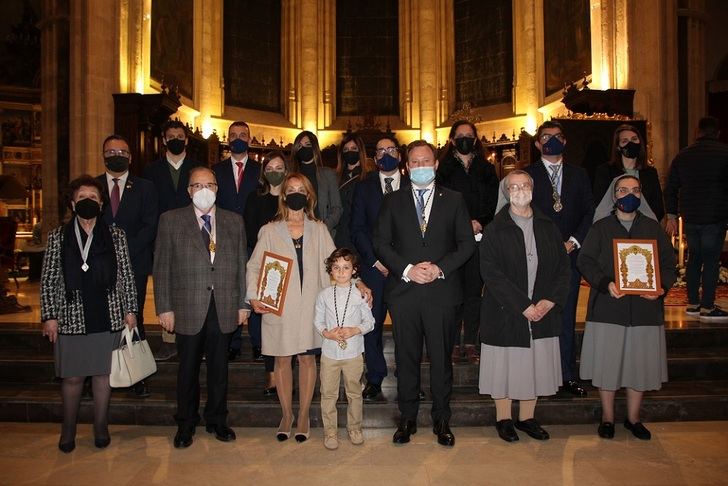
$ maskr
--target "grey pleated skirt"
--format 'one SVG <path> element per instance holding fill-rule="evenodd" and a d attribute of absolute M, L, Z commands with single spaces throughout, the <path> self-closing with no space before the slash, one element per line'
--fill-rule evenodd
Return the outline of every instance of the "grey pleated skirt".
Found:
<path fill-rule="evenodd" d="M 586 321 L 580 361 L 580 378 L 592 380 L 593 386 L 606 390 L 614 391 L 625 387 L 640 391 L 659 390 L 664 382 L 668 381 L 666 343 L 664 325 L 654 326 L 640 326 L 630 327 L 613 324 Z"/>
<path fill-rule="evenodd" d="M 482 344 L 479 383 L 480 394 L 489 394 L 495 399 L 508 398 L 516 400 L 532 400 L 539 396 L 545 396 L 554 395 L 563 381 L 561 367 L 559 337 L 553 337 L 531 340 L 529 348 L 511 347 L 500 347 Z"/>
<path fill-rule="evenodd" d="M 121 337 L 121 331 L 116 332 L 106 332 L 83 335 L 59 335 L 54 347 L 55 365 L 56 376 L 60 378 L 83 376 L 109 375 L 111 366 L 111 354 L 113 350 L 118 348 Z"/>

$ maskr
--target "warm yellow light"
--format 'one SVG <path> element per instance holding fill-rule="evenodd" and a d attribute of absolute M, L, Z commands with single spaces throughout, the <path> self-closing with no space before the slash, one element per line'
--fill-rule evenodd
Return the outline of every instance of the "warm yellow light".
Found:
<path fill-rule="evenodd" d="M 528 115 L 527 115 L 525 127 L 524 127 L 526 132 L 530 134 L 535 134 L 538 127 L 538 123 L 537 123 L 535 115 L 530 114 Z"/>
<path fill-rule="evenodd" d="M 204 138 L 208 138 L 213 132 L 214 127 L 213 126 L 211 119 L 209 117 L 205 117 L 202 122 L 201 131 Z"/>

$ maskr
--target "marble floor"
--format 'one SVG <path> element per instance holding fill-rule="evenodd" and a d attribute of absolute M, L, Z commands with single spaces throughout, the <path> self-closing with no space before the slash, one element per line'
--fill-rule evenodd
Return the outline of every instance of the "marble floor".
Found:
<path fill-rule="evenodd" d="M 200 428 L 190 449 L 175 450 L 171 443 L 174 427 L 111 426 L 112 445 L 104 450 L 93 449 L 91 425 L 80 425 L 75 452 L 67 455 L 56 450 L 58 424 L 0 424 L 0 485 L 145 485 L 149 484 L 200 485 L 359 485 L 531 485 L 724 485 L 728 476 L 728 422 L 648 423 L 654 438 L 646 443 L 633 438 L 620 425 L 614 440 L 608 441 L 597 438 L 594 425 L 548 426 L 552 439 L 542 443 L 523 436 L 520 442 L 509 444 L 497 438 L 493 427 L 456 428 L 457 445 L 451 450 L 438 446 L 429 430 L 421 429 L 410 444 L 402 446 L 391 445 L 392 429 L 365 429 L 365 445 L 355 446 L 343 441 L 337 451 L 323 449 L 321 429 L 312 429 L 312 439 L 302 445 L 292 441 L 278 443 L 273 436 L 274 430 L 265 428 L 239 428 L 237 442 L 221 443 Z"/>

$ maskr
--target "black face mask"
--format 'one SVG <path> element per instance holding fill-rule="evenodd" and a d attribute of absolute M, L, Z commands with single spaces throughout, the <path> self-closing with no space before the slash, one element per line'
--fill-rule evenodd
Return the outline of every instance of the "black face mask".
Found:
<path fill-rule="evenodd" d="M 105 165 L 109 171 L 114 172 L 125 172 L 128 170 L 130 158 L 118 155 L 113 156 L 104 158 Z"/>
<path fill-rule="evenodd" d="M 295 211 L 303 209 L 306 205 L 307 201 L 306 195 L 299 193 L 294 193 L 286 195 L 286 203 L 289 208 L 290 209 Z"/>
<path fill-rule="evenodd" d="M 342 153 L 342 158 L 344 162 L 348 165 L 353 165 L 359 162 L 359 152 L 357 151 L 348 151 Z"/>
<path fill-rule="evenodd" d="M 185 140 L 175 138 L 167 141 L 166 144 L 168 150 L 174 155 L 180 155 L 185 149 Z"/>
<path fill-rule="evenodd" d="M 79 218 L 88 219 L 92 219 L 96 217 L 100 214 L 101 210 L 100 204 L 90 198 L 86 198 L 80 200 L 76 202 L 74 211 Z"/>
<path fill-rule="evenodd" d="M 634 159 L 638 157 L 640 153 L 641 148 L 641 144 L 633 142 L 634 141 L 629 141 L 625 146 L 619 147 L 619 152 L 627 158 Z"/>
<path fill-rule="evenodd" d="M 475 138 L 467 137 L 462 137 L 454 139 L 455 146 L 458 152 L 464 155 L 470 154 L 473 150 L 475 143 Z"/>
<path fill-rule="evenodd" d="M 312 147 L 302 146 L 296 153 L 297 158 L 301 162 L 306 162 L 312 160 L 314 156 L 313 149 Z"/>

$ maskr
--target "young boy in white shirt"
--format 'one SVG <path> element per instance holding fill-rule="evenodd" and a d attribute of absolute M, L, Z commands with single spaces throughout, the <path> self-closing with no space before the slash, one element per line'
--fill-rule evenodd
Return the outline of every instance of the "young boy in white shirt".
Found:
<path fill-rule="evenodd" d="M 361 428 L 363 406 L 361 380 L 363 369 L 364 335 L 374 329 L 374 319 L 370 308 L 356 288 L 352 279 L 358 265 L 356 256 L 349 248 L 342 248 L 334 251 L 325 261 L 326 269 L 335 284 L 321 291 L 318 296 L 315 309 L 314 325 L 323 337 L 320 373 L 321 412 L 324 430 L 324 446 L 331 450 L 338 448 L 336 403 L 338 399 L 340 379 L 342 372 L 348 401 L 347 416 L 347 430 L 351 444 L 360 445 L 364 441 Z"/>

